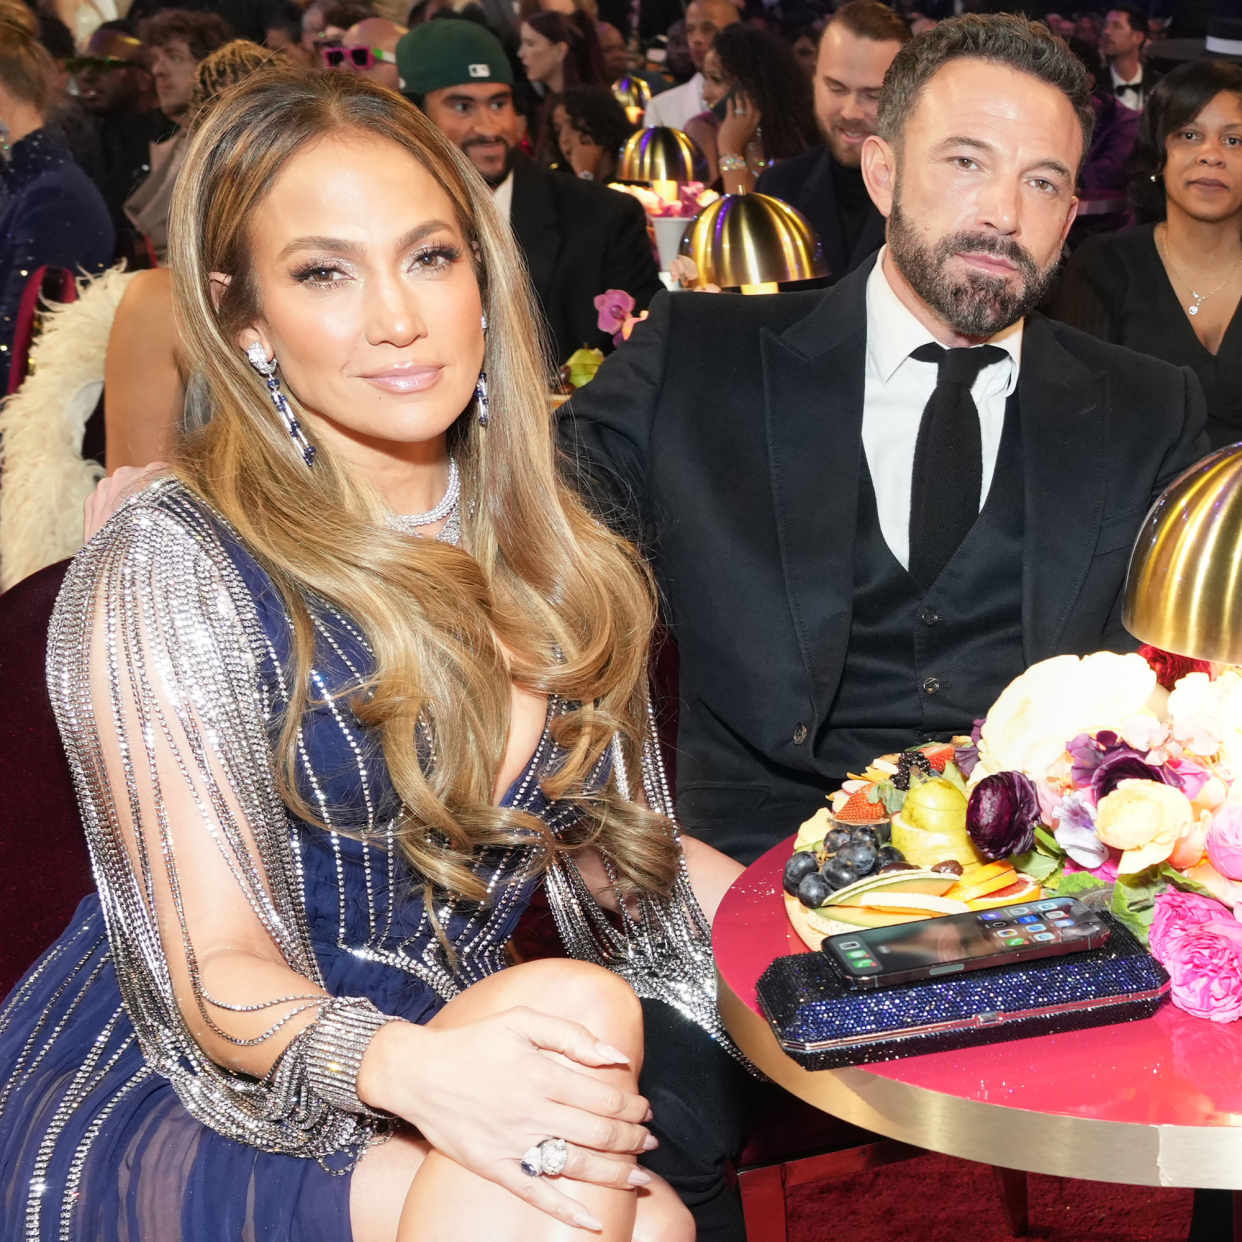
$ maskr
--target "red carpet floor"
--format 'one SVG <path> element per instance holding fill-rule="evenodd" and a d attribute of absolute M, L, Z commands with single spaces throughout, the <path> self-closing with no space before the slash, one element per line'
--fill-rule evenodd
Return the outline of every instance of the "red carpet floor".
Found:
<path fill-rule="evenodd" d="M 940 1155 L 927 1156 L 791 1192 L 789 1242 L 1007 1242 L 1009 1236 L 990 1168 Z M 1192 1210 L 1192 1191 L 1135 1187 L 1034 1175 L 1030 1177 L 1031 1237 L 1042 1242 L 1186 1242 Z"/>

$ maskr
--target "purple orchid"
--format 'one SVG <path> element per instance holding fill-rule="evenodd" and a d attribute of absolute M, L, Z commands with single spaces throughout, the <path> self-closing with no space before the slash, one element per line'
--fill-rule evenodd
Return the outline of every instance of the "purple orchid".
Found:
<path fill-rule="evenodd" d="M 1056 828 L 1054 834 L 1056 841 L 1079 867 L 1091 871 L 1102 865 L 1110 856 L 1109 848 L 1100 840 L 1095 831 L 1095 810 L 1086 791 L 1072 790 L 1063 795 L 1057 810 Z"/>

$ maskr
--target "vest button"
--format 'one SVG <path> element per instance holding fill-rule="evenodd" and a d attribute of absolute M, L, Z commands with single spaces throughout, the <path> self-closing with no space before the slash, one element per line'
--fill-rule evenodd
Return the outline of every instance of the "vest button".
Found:
<path fill-rule="evenodd" d="M 805 742 L 808 731 L 804 723 L 798 723 L 795 727 L 792 736 L 793 745 L 801 745 Z"/>
<path fill-rule="evenodd" d="M 940 684 L 937 678 L 933 677 L 929 677 L 923 681 L 922 686 L 923 691 L 929 695 L 937 693 L 940 688 Z"/>
<path fill-rule="evenodd" d="M 925 624 L 929 626 L 936 625 L 941 618 L 939 614 L 932 607 L 924 607 L 920 613 L 920 620 Z"/>

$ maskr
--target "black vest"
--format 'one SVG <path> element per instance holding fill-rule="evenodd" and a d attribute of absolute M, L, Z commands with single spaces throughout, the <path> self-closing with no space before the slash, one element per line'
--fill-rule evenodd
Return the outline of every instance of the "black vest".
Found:
<path fill-rule="evenodd" d="M 855 549 L 855 582 L 850 637 L 841 679 L 830 713 L 816 740 L 817 754 L 835 781 L 862 770 L 873 757 L 971 730 L 974 719 L 982 717 L 1006 685 L 1024 670 L 1022 618 L 1022 570 L 1024 491 L 1020 421 L 1016 393 L 1008 400 L 998 457 L 988 496 L 976 523 L 931 588 L 925 593 L 893 555 L 881 531 L 872 482 L 864 452 L 860 468 L 859 509 Z"/>

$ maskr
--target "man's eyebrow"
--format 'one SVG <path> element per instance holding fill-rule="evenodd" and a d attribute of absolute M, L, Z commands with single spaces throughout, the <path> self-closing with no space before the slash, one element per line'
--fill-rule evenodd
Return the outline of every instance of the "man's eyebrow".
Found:
<path fill-rule="evenodd" d="M 277 257 L 279 261 L 300 250 L 322 250 L 344 255 L 357 256 L 363 252 L 363 247 L 357 242 L 320 235 L 310 235 L 294 238 L 284 247 Z M 438 232 L 451 230 L 451 226 L 442 220 L 432 219 L 414 227 L 405 234 L 398 243 L 398 250 L 403 251 L 426 237 Z"/>
<path fill-rule="evenodd" d="M 944 151 L 957 147 L 961 147 L 988 152 L 996 151 L 994 145 L 985 140 L 966 136 L 954 136 L 945 139 L 937 145 L 936 151 Z M 1068 178 L 1072 176 L 1069 167 L 1064 163 L 1051 157 L 1047 157 L 1034 162 L 1030 167 L 1034 169 L 1042 168 Z"/>

